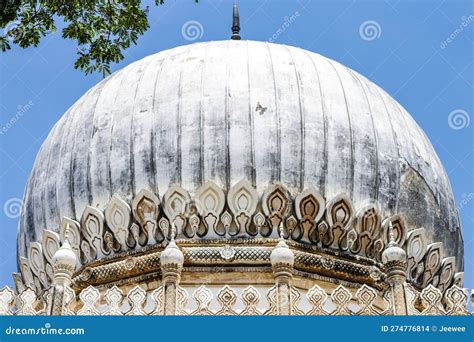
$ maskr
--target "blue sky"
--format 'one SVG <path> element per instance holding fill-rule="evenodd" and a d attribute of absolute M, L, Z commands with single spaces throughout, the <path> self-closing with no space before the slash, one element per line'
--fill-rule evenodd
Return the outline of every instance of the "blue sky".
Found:
<path fill-rule="evenodd" d="M 474 288 L 474 155 L 473 132 L 474 123 L 469 123 L 473 113 L 473 81 L 474 2 L 457 0 L 443 1 L 391 1 L 387 0 L 357 1 L 271 1 L 239 0 L 243 39 L 267 40 L 300 47 L 316 52 L 347 65 L 381 86 L 407 109 L 430 138 L 446 169 L 452 184 L 460 212 L 464 232 L 465 250 L 465 286 Z M 101 79 L 100 75 L 84 75 L 72 67 L 77 54 L 75 43 L 63 40 L 59 32 L 44 39 L 38 48 L 23 49 L 15 48 L 7 53 L 0 53 L 0 126 L 3 132 L 0 136 L 0 285 L 12 285 L 11 273 L 16 271 L 16 234 L 18 219 L 15 210 L 16 199 L 22 198 L 24 188 L 36 154 L 51 127 L 80 96 Z M 200 41 L 229 39 L 231 23 L 231 0 L 203 0 L 197 5 L 191 0 L 171 1 L 164 6 L 150 7 L 150 29 L 138 40 L 138 45 L 127 50 L 125 60 L 111 69 L 117 70 L 138 59 L 165 49 Z M 200 24 L 198 36 L 187 36 L 181 31 L 189 21 L 196 21 Z M 14 118 L 14 124 L 7 125 Z"/>

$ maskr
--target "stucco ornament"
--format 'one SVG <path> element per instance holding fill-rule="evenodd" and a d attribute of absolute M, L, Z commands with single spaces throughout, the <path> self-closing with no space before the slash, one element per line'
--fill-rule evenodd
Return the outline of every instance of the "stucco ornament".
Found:
<path fill-rule="evenodd" d="M 236 218 L 237 232 L 245 231 L 249 234 L 255 236 L 258 232 L 251 228 L 252 217 L 256 210 L 258 203 L 258 194 L 254 187 L 248 181 L 242 180 L 233 186 L 229 191 L 227 195 L 227 202 L 231 211 Z"/>
<path fill-rule="evenodd" d="M 108 226 L 114 235 L 115 239 L 117 240 L 120 245 L 122 250 L 127 250 L 127 242 L 129 235 L 129 228 L 131 221 L 131 210 L 129 205 L 122 199 L 118 196 L 113 196 L 110 202 L 105 211 L 105 218 Z"/>
<path fill-rule="evenodd" d="M 402 249 L 396 241 L 394 229 L 391 223 L 388 224 L 390 225 L 389 232 L 389 240 L 388 247 L 384 251 L 382 255 L 382 259 L 383 263 L 387 264 L 394 263 L 405 263 L 407 255 L 404 249 Z"/>

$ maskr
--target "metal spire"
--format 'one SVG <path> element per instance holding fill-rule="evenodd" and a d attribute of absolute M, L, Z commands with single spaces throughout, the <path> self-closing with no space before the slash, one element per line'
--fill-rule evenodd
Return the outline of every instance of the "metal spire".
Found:
<path fill-rule="evenodd" d="M 241 38 L 239 33 L 240 31 L 240 25 L 239 14 L 236 0 L 234 0 L 233 9 L 233 17 L 232 34 L 231 39 L 234 40 L 240 40 Z"/>

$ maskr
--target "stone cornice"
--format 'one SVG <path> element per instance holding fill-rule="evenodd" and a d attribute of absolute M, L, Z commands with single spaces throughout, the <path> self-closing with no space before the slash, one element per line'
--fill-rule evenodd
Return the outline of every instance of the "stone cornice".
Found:
<path fill-rule="evenodd" d="M 201 241 L 187 241 L 186 245 L 180 246 L 178 240 L 178 244 L 184 255 L 184 269 L 195 269 L 207 267 L 219 267 L 222 272 L 233 270 L 243 270 L 249 267 L 254 268 L 266 268 L 271 267 L 270 256 L 273 247 L 267 246 L 261 241 L 254 245 L 234 244 L 225 243 L 220 246 L 213 246 L 210 241 L 206 247 Z M 310 273 L 318 274 L 326 277 L 369 285 L 377 289 L 382 289 L 384 286 L 383 282 L 385 275 L 377 264 L 373 264 L 364 258 L 359 261 L 343 256 L 336 257 L 319 252 L 315 253 L 301 250 L 296 248 L 293 243 L 289 244 L 295 255 L 295 270 Z M 73 287 L 80 289 L 92 285 L 114 284 L 119 281 L 153 273 L 160 273 L 160 257 L 162 249 L 151 249 L 147 252 L 128 253 L 104 260 L 102 263 L 98 262 L 84 266 L 76 272 L 73 278 Z"/>

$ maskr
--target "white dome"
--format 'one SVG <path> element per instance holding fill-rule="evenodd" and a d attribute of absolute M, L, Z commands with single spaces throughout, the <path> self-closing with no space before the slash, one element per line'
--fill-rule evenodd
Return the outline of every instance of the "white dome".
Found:
<path fill-rule="evenodd" d="M 457 212 L 448 178 L 431 144 L 415 121 L 400 105 L 377 86 L 350 69 L 317 54 L 293 47 L 259 42 L 230 40 L 189 45 L 161 52 L 138 61 L 115 73 L 94 87 L 72 106 L 51 131 L 38 154 L 26 189 L 19 231 L 19 256 L 25 256 L 29 241 L 41 241 L 43 229 L 59 230 L 61 216 L 79 219 L 87 204 L 103 210 L 113 195 L 117 194 L 129 201 L 144 187 L 162 196 L 171 184 L 178 184 L 192 193 L 209 180 L 226 189 L 244 179 L 251 181 L 260 195 L 272 182 L 282 182 L 293 194 L 311 186 L 315 188 L 327 199 L 344 192 L 351 198 L 356 208 L 367 200 L 378 202 L 384 215 L 403 214 L 409 226 L 424 227 L 429 241 L 442 241 L 445 248 L 455 255 L 462 269 L 462 240 Z"/>

